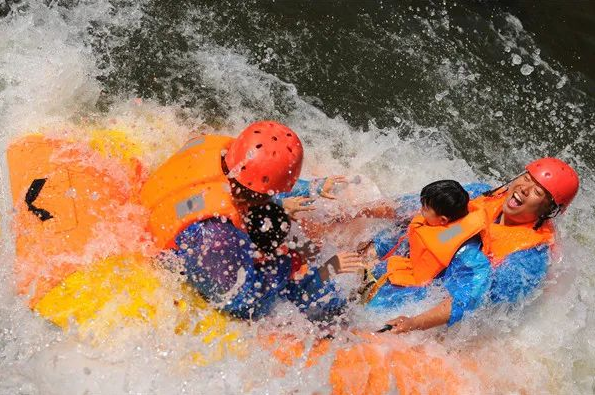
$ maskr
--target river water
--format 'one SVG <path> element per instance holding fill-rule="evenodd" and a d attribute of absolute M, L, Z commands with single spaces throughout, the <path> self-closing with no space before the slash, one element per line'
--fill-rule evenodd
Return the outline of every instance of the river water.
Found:
<path fill-rule="evenodd" d="M 411 343 L 429 344 L 438 354 L 465 353 L 481 366 L 480 393 L 508 394 L 527 393 L 583 394 L 595 392 L 595 302 L 593 258 L 593 174 L 595 138 L 594 93 L 592 80 L 551 56 L 551 48 L 543 50 L 517 17 L 493 4 L 440 2 L 264 1 L 217 1 L 187 2 L 114 0 L 84 1 L 8 2 L 9 13 L 0 20 L 0 137 L 3 150 L 16 135 L 41 129 L 67 134 L 83 125 L 124 126 L 147 145 L 142 159 L 153 167 L 177 149 L 191 130 L 213 130 L 234 134 L 252 120 L 271 118 L 285 122 L 302 137 L 306 150 L 304 176 L 336 174 L 361 175 L 370 185 L 365 198 L 387 197 L 418 190 L 429 181 L 446 177 L 464 181 L 483 180 L 496 184 L 520 172 L 525 162 L 548 154 L 571 162 L 581 175 L 582 187 L 573 207 L 558 221 L 563 257 L 553 263 L 543 292 L 520 310 L 483 312 L 476 319 L 447 330 L 403 336 Z M 132 336 L 124 347 L 99 351 L 60 332 L 29 311 L 15 294 L 11 269 L 10 213 L 5 164 L 2 175 L 4 210 L 2 284 L 0 294 L 0 394 L 127 393 L 297 393 L 328 392 L 328 369 L 289 373 L 283 378 L 269 379 L 267 371 L 230 358 L 208 368 L 171 372 L 176 357 L 150 358 L 155 349 L 182 347 L 177 340 L 156 336 Z M 245 385 L 249 374 L 260 384 L 254 387 Z M 252 350 L 257 361 L 261 351 Z"/>

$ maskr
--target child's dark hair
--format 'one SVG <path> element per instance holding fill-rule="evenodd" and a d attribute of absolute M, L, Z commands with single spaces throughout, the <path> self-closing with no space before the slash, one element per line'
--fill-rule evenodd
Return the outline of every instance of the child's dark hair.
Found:
<path fill-rule="evenodd" d="M 450 221 L 454 221 L 466 216 L 468 213 L 469 193 L 456 181 L 452 180 L 438 180 L 427 185 L 421 190 L 420 198 L 422 206 L 431 208 L 439 215 L 447 217 Z"/>
<path fill-rule="evenodd" d="M 282 244 L 289 232 L 291 224 L 290 220 L 283 208 L 273 203 L 264 204 L 250 207 L 246 216 L 245 220 L 247 231 L 252 242 L 256 245 L 259 250 L 268 253 L 274 252 L 277 247 Z"/>

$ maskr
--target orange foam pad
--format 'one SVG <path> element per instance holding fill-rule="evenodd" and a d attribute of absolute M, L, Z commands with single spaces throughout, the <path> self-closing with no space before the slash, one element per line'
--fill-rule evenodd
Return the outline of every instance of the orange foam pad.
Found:
<path fill-rule="evenodd" d="M 100 221 L 116 221 L 121 206 L 128 201 L 138 188 L 133 185 L 138 182 L 138 169 L 127 168 L 113 159 L 103 157 L 84 144 L 46 138 L 39 135 L 31 135 L 16 141 L 8 147 L 7 154 L 14 211 L 14 224 L 17 260 L 15 268 L 19 293 L 31 295 L 32 307 L 42 295 L 83 264 L 90 263 L 68 257 L 82 256 L 88 242 L 94 235 L 94 226 Z M 35 207 L 46 210 L 53 216 L 49 220 L 43 221 L 31 211 L 25 201 L 26 195 L 34 179 L 47 179 L 38 196 L 32 203 Z"/>
<path fill-rule="evenodd" d="M 396 336 L 378 336 L 360 333 L 363 342 L 337 351 L 332 364 L 329 377 L 333 395 L 378 395 L 389 394 L 396 387 L 399 394 L 416 395 L 428 394 L 432 395 L 461 393 L 464 383 L 455 370 L 439 357 L 433 356 L 421 346 L 412 347 L 399 340 Z M 297 360 L 306 357 L 306 367 L 311 367 L 316 365 L 320 357 L 331 351 L 331 345 L 335 340 L 322 339 L 316 342 L 305 356 L 306 349 L 304 341 L 291 334 L 269 333 L 260 337 L 260 344 L 272 354 L 283 366 L 293 366 Z"/>

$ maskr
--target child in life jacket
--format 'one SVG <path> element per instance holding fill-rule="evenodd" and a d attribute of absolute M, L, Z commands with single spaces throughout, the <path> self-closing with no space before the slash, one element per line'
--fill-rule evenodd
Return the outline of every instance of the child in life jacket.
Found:
<path fill-rule="evenodd" d="M 377 257 L 375 252 L 367 248 L 371 243 L 364 247 L 369 258 L 374 256 L 387 264 L 380 263 L 373 271 L 366 270 L 364 280 L 366 284 L 361 290 L 365 301 L 370 302 L 376 295 L 381 287 L 387 283 L 402 287 L 422 287 L 428 284 L 447 268 L 454 255 L 465 242 L 479 234 L 485 225 L 484 220 L 480 214 L 469 214 L 469 194 L 458 182 L 451 180 L 440 180 L 426 185 L 422 190 L 420 195 L 421 211 L 412 220 L 407 229 L 394 246 L 383 257 Z"/>

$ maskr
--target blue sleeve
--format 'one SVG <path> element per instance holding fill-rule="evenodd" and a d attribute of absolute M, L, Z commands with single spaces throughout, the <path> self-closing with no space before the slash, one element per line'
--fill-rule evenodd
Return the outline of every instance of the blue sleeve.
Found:
<path fill-rule="evenodd" d="M 398 220 L 402 220 L 406 218 L 411 218 L 421 209 L 420 196 L 419 194 L 409 194 L 405 195 L 400 195 L 394 199 L 395 205 L 395 211 L 397 212 L 397 216 Z"/>
<path fill-rule="evenodd" d="M 222 295 L 227 293 L 240 282 L 239 273 L 245 273 L 248 279 L 253 279 L 255 274 L 252 256 L 252 251 L 250 247 L 251 242 L 247 235 L 228 222 L 222 222 L 215 218 L 194 223 L 177 235 L 176 243 L 180 248 L 174 252 L 183 260 L 189 282 L 201 293 L 209 299 L 216 303 L 223 302 Z"/>
<path fill-rule="evenodd" d="M 315 190 L 317 195 L 321 193 L 326 178 L 315 178 L 317 179 L 310 180 L 298 179 L 291 191 L 277 194 L 273 196 L 272 201 L 276 204 L 282 206 L 283 199 L 291 197 L 310 197 L 311 192 Z"/>
<path fill-rule="evenodd" d="M 478 197 L 482 194 L 493 189 L 493 187 L 488 184 L 484 183 L 477 182 L 475 183 L 471 183 L 465 184 L 464 183 L 463 188 L 469 193 L 470 199 L 474 199 Z"/>
<path fill-rule="evenodd" d="M 490 292 L 490 298 L 493 303 L 499 303 L 504 302 L 515 303 L 533 292 L 540 284 L 546 275 L 549 256 L 549 249 L 546 245 L 542 245 L 529 249 L 515 252 L 506 257 L 504 261 L 494 270 Z"/>
<path fill-rule="evenodd" d="M 443 277 L 444 285 L 452 298 L 452 308 L 448 326 L 452 325 L 462 319 L 465 313 L 473 311 L 478 307 L 484 299 L 489 287 L 491 269 L 489 260 L 481 250 L 481 243 L 479 238 L 474 238 L 466 243 L 454 256 Z"/>
<path fill-rule="evenodd" d="M 394 200 L 396 216 L 393 221 L 392 225 L 379 231 L 373 235 L 372 240 L 376 254 L 379 258 L 384 257 L 398 242 L 401 237 L 407 230 L 409 223 L 415 214 L 419 211 L 421 207 L 419 199 L 419 195 L 413 194 L 399 196 Z M 404 241 L 395 253 L 396 254 L 405 256 L 408 253 L 409 247 L 408 239 Z"/>

